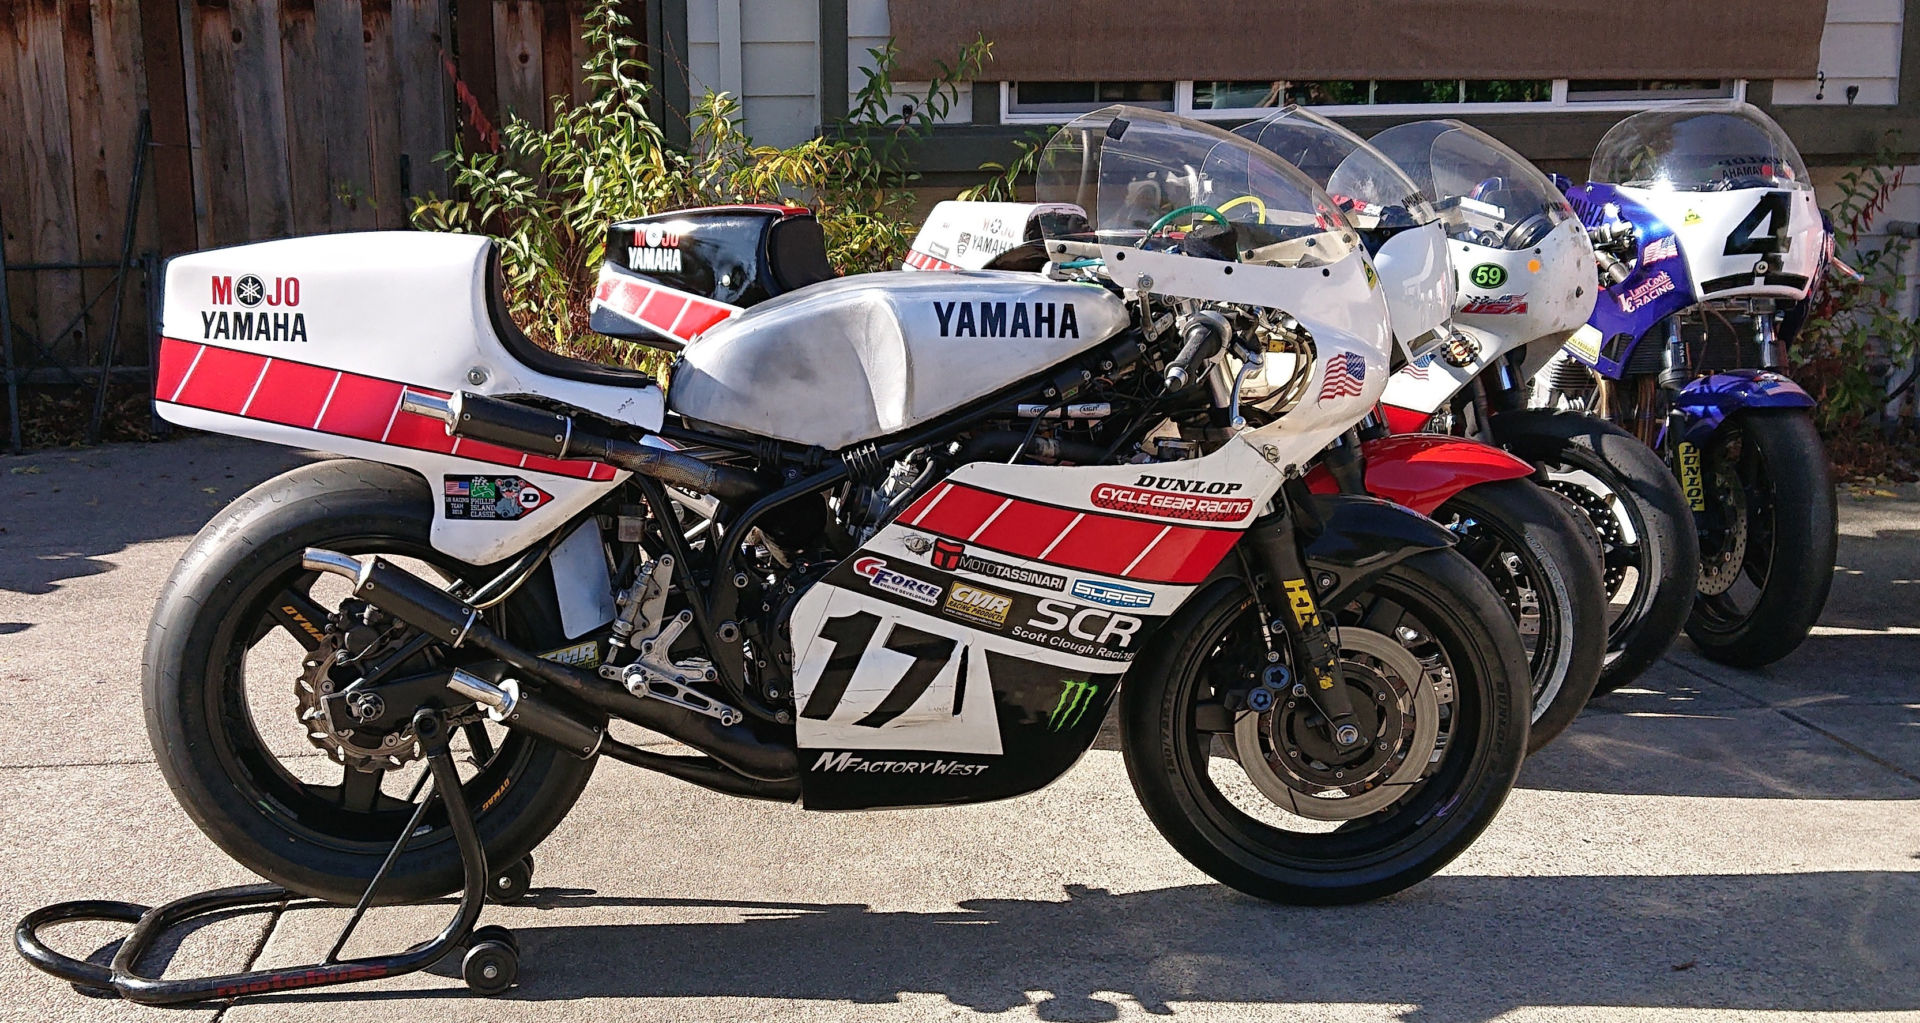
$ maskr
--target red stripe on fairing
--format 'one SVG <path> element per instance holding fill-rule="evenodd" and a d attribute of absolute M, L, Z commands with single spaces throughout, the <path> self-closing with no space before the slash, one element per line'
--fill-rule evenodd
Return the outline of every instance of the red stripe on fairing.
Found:
<path fill-rule="evenodd" d="M 669 334 L 673 334 L 672 328 L 675 320 L 687 304 L 688 301 L 663 290 L 655 292 L 653 300 L 646 303 L 639 313 L 637 318 Z"/>
<path fill-rule="evenodd" d="M 730 318 L 732 313 L 722 307 L 704 304 L 699 304 L 688 310 L 682 317 L 675 332 L 677 336 L 691 338 Z"/>
<path fill-rule="evenodd" d="M 1062 567 L 1151 582 L 1190 584 L 1203 580 L 1240 537 L 1240 529 L 1207 528 L 1162 520 L 1136 518 L 1058 507 L 956 484 L 943 484 L 916 500 L 898 520 L 905 525 L 1001 552 Z"/>
<path fill-rule="evenodd" d="M 942 271 L 958 269 L 957 265 L 919 251 L 910 249 L 904 261 L 907 266 L 913 269 Z"/>
<path fill-rule="evenodd" d="M 1241 533 L 1237 530 L 1175 529 L 1164 537 L 1126 574 L 1142 579 L 1167 578 L 1180 582 L 1199 582 L 1219 563 L 1239 540 Z"/>
<path fill-rule="evenodd" d="M 741 312 L 741 308 L 704 297 L 624 275 L 603 267 L 594 293 L 597 305 L 629 319 L 685 341 Z"/>
<path fill-rule="evenodd" d="M 337 372 L 321 367 L 275 359 L 254 394 L 247 413 L 249 417 L 265 419 L 286 425 L 310 428 L 321 410 Z"/>
<path fill-rule="evenodd" d="M 171 338 L 162 339 L 155 393 L 159 400 L 203 410 L 416 450 L 451 453 L 455 442 L 438 420 L 397 410 L 404 390 L 445 398 L 448 392 Z M 544 458 L 470 440 L 461 442 L 458 456 L 483 462 L 530 469 L 587 480 L 612 480 L 612 467 L 593 462 Z"/>
<path fill-rule="evenodd" d="M 393 411 L 403 389 L 401 385 L 387 380 L 342 373 L 331 402 L 316 429 L 321 432 L 378 441 L 385 435 L 387 424 L 394 418 Z"/>
<path fill-rule="evenodd" d="M 244 405 L 256 382 L 266 361 L 266 357 L 206 345 L 198 355 L 198 362 L 178 394 L 173 399 L 176 403 L 238 413 Z"/>
<path fill-rule="evenodd" d="M 157 401 L 171 401 L 203 346 L 184 342 L 173 342 L 162 346 L 155 376 L 154 394 Z"/>

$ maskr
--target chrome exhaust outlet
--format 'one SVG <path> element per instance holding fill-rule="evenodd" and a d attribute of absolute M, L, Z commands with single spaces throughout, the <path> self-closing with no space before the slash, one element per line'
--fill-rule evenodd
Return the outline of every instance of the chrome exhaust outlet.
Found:
<path fill-rule="evenodd" d="M 325 549 L 308 547 L 304 550 L 301 563 L 308 571 L 325 572 L 339 575 L 352 581 L 358 586 L 371 566 L 353 557 Z"/>
<path fill-rule="evenodd" d="M 580 759 L 590 759 L 596 755 L 606 738 L 605 726 L 578 719 L 521 692 L 518 681 L 506 680 L 496 685 L 463 669 L 455 668 L 446 687 L 456 694 L 485 708 L 489 719 L 508 728 L 521 729 L 554 743 Z"/>

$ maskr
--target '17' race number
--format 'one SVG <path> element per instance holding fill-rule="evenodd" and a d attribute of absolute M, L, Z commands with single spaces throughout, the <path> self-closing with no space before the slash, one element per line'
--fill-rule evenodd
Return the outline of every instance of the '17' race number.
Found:
<path fill-rule="evenodd" d="M 891 627 L 883 644 L 885 649 L 908 656 L 913 659 L 894 686 L 875 709 L 853 723 L 858 726 L 878 728 L 900 716 L 925 694 L 953 654 L 957 641 L 896 622 Z M 881 620 L 877 615 L 864 611 L 828 619 L 818 634 L 835 645 L 800 716 L 818 720 L 830 719 L 838 708 Z M 953 714 L 958 717 L 964 686 L 956 686 Z M 963 679 L 966 668 L 963 649 L 961 671 Z"/>

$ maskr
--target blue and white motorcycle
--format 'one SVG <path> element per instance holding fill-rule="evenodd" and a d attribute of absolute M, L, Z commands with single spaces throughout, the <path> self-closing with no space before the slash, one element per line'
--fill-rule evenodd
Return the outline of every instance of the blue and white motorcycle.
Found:
<path fill-rule="evenodd" d="M 1589 320 L 1534 382 L 1549 403 L 1587 409 L 1629 430 L 1661 453 L 1680 480 L 1695 518 L 1702 553 L 1698 592 L 1686 631 L 1707 657 L 1752 668 L 1791 654 L 1808 635 L 1828 596 L 1836 550 L 1836 507 L 1829 463 L 1811 416 L 1813 397 L 1779 371 L 1807 301 L 1831 255 L 1831 243 L 1805 165 L 1787 135 L 1766 114 L 1745 103 L 1705 100 L 1634 114 L 1611 129 L 1594 152 L 1589 183 L 1565 189 L 1595 242 L 1603 287 Z"/>

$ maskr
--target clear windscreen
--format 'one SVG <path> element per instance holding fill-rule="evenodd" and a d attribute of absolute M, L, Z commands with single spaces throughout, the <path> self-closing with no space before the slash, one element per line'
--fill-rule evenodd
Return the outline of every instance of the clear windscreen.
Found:
<path fill-rule="evenodd" d="M 1516 152 L 1485 133 L 1456 119 L 1409 122 L 1376 134 L 1371 144 L 1405 172 L 1433 202 L 1450 237 L 1496 248 L 1521 249 L 1533 247 L 1557 225 L 1576 216 L 1571 207 L 1549 177 Z"/>
<path fill-rule="evenodd" d="M 1769 116 L 1749 104 L 1721 100 L 1681 104 L 1631 115 L 1610 129 L 1594 152 L 1590 176 L 1591 181 L 1643 188 L 1684 191 L 1718 191 L 1752 188 L 1812 189 L 1807 170 L 1794 144 Z"/>
<path fill-rule="evenodd" d="M 1285 159 L 1326 191 L 1354 227 L 1364 231 L 1395 231 L 1432 222 L 1436 214 L 1418 186 L 1384 154 L 1350 131 L 1325 118 L 1293 105 L 1236 129 L 1233 133 Z"/>
<path fill-rule="evenodd" d="M 1048 225 L 1048 241 L 1094 242 L 1204 259 L 1288 267 L 1316 267 L 1334 264 L 1355 250 L 1359 239 L 1339 209 L 1313 181 L 1272 153 L 1218 128 L 1161 112 L 1112 105 L 1074 119 L 1054 136 L 1042 153 L 1036 176 L 1036 199 L 1042 203 L 1073 203 L 1088 212 L 1090 230 L 1068 232 L 1065 224 Z"/>

